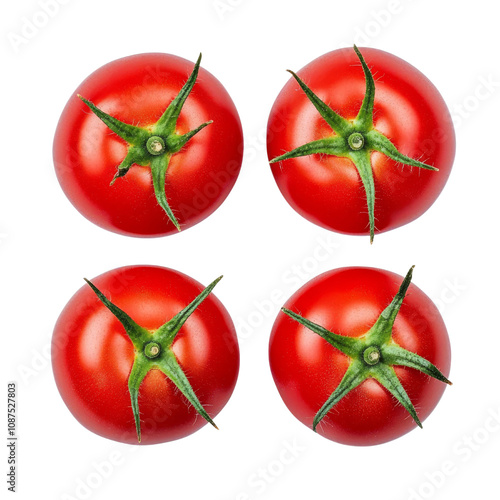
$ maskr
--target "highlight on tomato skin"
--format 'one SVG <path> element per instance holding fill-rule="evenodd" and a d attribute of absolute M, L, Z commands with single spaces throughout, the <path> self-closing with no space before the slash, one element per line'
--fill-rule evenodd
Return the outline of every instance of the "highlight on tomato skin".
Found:
<path fill-rule="evenodd" d="M 52 366 L 57 387 L 65 404 L 76 419 L 89 430 L 103 437 L 124 443 L 146 445 L 167 442 L 190 435 L 208 423 L 215 427 L 216 417 L 229 400 L 237 380 L 239 368 L 239 349 L 234 325 L 226 309 L 213 293 L 213 289 L 220 282 L 221 276 L 206 287 L 184 274 L 169 268 L 153 266 L 128 266 L 109 271 L 87 282 L 69 301 L 57 320 L 52 339 Z"/>
<path fill-rule="evenodd" d="M 195 63 L 171 54 L 147 53 L 125 57 L 111 62 L 96 70 L 81 83 L 69 99 L 61 115 L 54 137 L 53 156 L 56 175 L 67 198 L 83 216 L 104 229 L 128 236 L 153 237 L 175 234 L 201 222 L 216 210 L 228 196 L 238 177 L 243 158 L 243 132 L 237 109 L 225 88 L 215 77 L 201 66 L 201 55 Z"/>
<path fill-rule="evenodd" d="M 455 134 L 450 113 L 440 93 L 425 75 L 404 60 L 378 49 L 353 47 L 335 50 L 317 58 L 296 73 L 290 71 L 292 76 L 278 95 L 269 115 L 267 130 L 267 151 L 273 175 L 281 193 L 292 208 L 308 220 L 326 229 L 349 235 L 369 235 L 371 243 L 376 234 L 394 229 L 411 222 L 427 211 L 439 196 L 450 175 L 455 155 Z"/>
<path fill-rule="evenodd" d="M 378 445 L 400 437 L 409 432 L 423 426 L 423 422 L 436 407 L 447 385 L 451 362 L 450 341 L 444 321 L 431 299 L 412 283 L 413 266 L 405 277 L 381 269 L 361 267 L 346 267 L 323 273 L 307 283 L 288 300 L 276 319 L 270 336 L 269 359 L 272 375 L 280 395 L 287 407 L 298 420 L 321 435 L 338 443 L 359 446 Z"/>

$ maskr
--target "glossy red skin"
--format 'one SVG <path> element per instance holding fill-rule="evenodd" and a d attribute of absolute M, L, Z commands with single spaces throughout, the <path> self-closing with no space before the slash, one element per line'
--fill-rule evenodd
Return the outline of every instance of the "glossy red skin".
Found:
<path fill-rule="evenodd" d="M 349 358 L 320 337 L 281 312 L 273 325 L 269 351 L 272 374 L 282 399 L 295 417 L 311 428 L 315 415 L 338 385 L 349 364 Z M 355 337 L 365 334 L 396 294 L 404 278 L 391 272 L 370 268 L 341 268 L 323 274 L 307 283 L 292 296 L 284 306 L 335 333 Z M 418 427 L 408 413 L 385 388 L 373 379 L 368 379 L 338 402 L 317 427 L 318 433 L 336 442 L 352 445 L 376 445 L 399 437 Z M 411 284 L 394 325 L 393 339 L 400 346 L 422 356 L 437 366 L 445 376 L 449 375 L 451 356 L 449 340 L 445 325 L 435 305 L 420 289 Z M 432 412 L 442 395 L 446 385 L 413 369 L 395 366 L 395 370 L 422 421 Z"/>
<path fill-rule="evenodd" d="M 57 177 L 66 195 L 79 212 L 99 226 L 114 232 L 132 236 L 161 236 L 178 232 L 156 200 L 149 167 L 133 166 L 125 177 L 118 179 L 110 188 L 110 183 L 127 151 L 127 143 L 108 129 L 76 95 L 81 95 L 109 114 L 123 121 L 148 128 L 156 122 L 187 80 L 194 67 L 193 63 L 177 56 L 158 53 L 149 53 L 122 58 L 105 65 L 94 72 L 76 89 L 63 111 L 56 131 L 53 150 L 54 161 Z M 177 133 L 183 134 L 210 120 L 214 122 L 191 139 L 181 151 L 172 157 L 167 174 L 167 199 L 183 231 L 204 219 L 220 206 L 234 185 L 241 167 L 243 148 L 242 128 L 236 108 L 228 93 L 217 79 L 201 67 L 197 80 L 183 107 L 177 125 Z"/>
<path fill-rule="evenodd" d="M 62 397 L 71 412 L 80 423 L 98 435 L 125 443 L 138 444 L 128 385 L 128 380 L 134 357 L 134 348 L 122 325 L 99 300 L 89 286 L 85 285 L 71 299 L 62 312 L 55 327 L 52 343 L 52 365 L 57 386 Z M 215 417 L 229 400 L 235 386 L 239 368 L 239 352 L 236 334 L 231 318 L 221 302 L 211 293 L 187 321 L 174 340 L 173 350 L 200 401 L 211 417 Z M 182 273 L 170 269 L 150 266 L 129 266 L 110 271 L 99 276 L 92 281 L 102 292 L 143 327 L 154 331 L 192 301 L 205 287 Z M 158 370 L 152 370 L 146 376 L 139 389 L 139 403 L 142 439 L 140 444 L 153 444 L 174 440 L 192 434 L 207 423 L 194 409 L 166 376 Z"/>
<path fill-rule="evenodd" d="M 450 174 L 455 152 L 455 135 L 449 111 L 435 86 L 418 70 L 400 58 L 378 49 L 360 48 L 361 52 L 371 70 L 375 81 L 374 128 L 388 137 L 401 153 L 440 168 L 438 172 L 398 164 L 380 153 L 374 151 L 371 156 L 375 186 L 375 222 L 376 232 L 388 231 L 408 223 L 420 216 L 432 205 L 442 190 Z M 346 234 L 369 234 L 369 225 L 365 192 L 354 164 L 349 159 L 317 154 L 271 164 L 272 172 L 280 190 L 290 205 L 305 218 L 327 229 Z M 351 120 L 355 118 L 360 108 L 365 92 L 365 77 L 360 63 L 352 47 L 330 52 L 314 60 L 297 73 L 314 92 L 344 118 Z M 270 160 L 303 144 L 330 136 L 333 132 L 294 80 L 290 79 L 277 97 L 270 114 L 268 125 L 268 156 Z"/>

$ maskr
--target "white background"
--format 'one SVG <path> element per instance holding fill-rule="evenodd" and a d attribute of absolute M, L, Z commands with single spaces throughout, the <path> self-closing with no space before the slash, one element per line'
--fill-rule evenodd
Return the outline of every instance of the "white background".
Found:
<path fill-rule="evenodd" d="M 18 498 L 93 499 L 160 496 L 165 498 L 227 500 L 321 497 L 392 499 L 491 497 L 497 489 L 500 412 L 497 377 L 498 337 L 498 187 L 500 172 L 497 156 L 500 82 L 497 3 L 414 0 L 280 2 L 267 0 L 129 1 L 59 0 L 46 23 L 19 43 L 27 22 L 43 20 L 42 0 L 5 1 L 1 23 L 2 79 L 1 143 L 2 151 L 0 246 L 2 327 L 2 401 L 6 401 L 6 381 L 18 381 Z M 297 70 L 324 52 L 354 44 L 384 49 L 410 62 L 428 76 L 440 90 L 455 119 L 458 145 L 455 164 L 449 181 L 436 203 L 418 220 L 402 228 L 377 236 L 371 247 L 367 237 L 351 237 L 328 232 L 304 220 L 289 207 L 274 183 L 265 152 L 265 128 L 271 104 L 289 77 L 286 68 Z M 135 239 L 109 233 L 88 222 L 69 204 L 55 177 L 51 156 L 53 133 L 62 108 L 78 84 L 95 69 L 118 57 L 149 51 L 169 52 L 194 61 L 202 50 L 204 66 L 224 84 L 239 109 L 247 147 L 241 174 L 227 201 L 209 219 L 178 235 L 156 239 Z M 185 272 L 205 285 L 224 273 L 216 292 L 233 317 L 240 336 L 241 372 L 233 397 L 217 418 L 219 433 L 209 426 L 184 440 L 150 447 L 127 446 L 101 438 L 84 429 L 70 414 L 57 392 L 49 362 L 49 345 L 53 325 L 69 297 L 89 278 L 118 266 L 147 263 L 163 265 Z M 298 422 L 281 402 L 268 368 L 267 345 L 272 324 L 284 300 L 311 277 L 329 269 L 350 265 L 376 266 L 403 274 L 415 263 L 414 282 L 438 303 L 448 328 L 452 346 L 452 382 L 434 413 L 418 429 L 391 443 L 369 448 L 341 446 L 320 437 Z M 2 446 L 0 470 L 7 471 L 7 448 Z M 279 304 L 270 302 L 277 289 L 284 298 Z M 7 426 L 5 410 L 0 420 L 3 436 Z M 4 473 L 0 489 L 7 491 Z"/>

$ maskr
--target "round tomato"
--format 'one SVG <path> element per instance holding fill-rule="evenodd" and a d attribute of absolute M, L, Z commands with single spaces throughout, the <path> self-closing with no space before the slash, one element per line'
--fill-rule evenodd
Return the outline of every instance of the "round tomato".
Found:
<path fill-rule="evenodd" d="M 228 93 L 215 77 L 200 67 L 201 56 L 195 64 L 174 55 L 158 53 L 146 53 L 123 58 L 105 65 L 94 72 L 79 86 L 64 108 L 55 135 L 53 155 L 57 177 L 66 195 L 79 212 L 99 226 L 118 233 L 135 236 L 154 236 L 167 235 L 190 227 L 204 219 L 220 206 L 231 190 L 240 171 L 243 151 L 242 128 L 237 111 Z"/>
<path fill-rule="evenodd" d="M 52 340 L 52 362 L 56 383 L 62 397 L 71 412 L 82 425 L 101 436 L 126 443 L 154 444 L 181 438 L 194 432 L 208 422 L 215 426 L 212 418 L 221 411 L 234 389 L 239 369 L 239 350 L 234 326 L 226 309 L 211 292 L 219 279 L 206 288 L 188 276 L 168 268 L 149 266 L 129 266 L 110 271 L 99 276 L 80 289 L 70 300 L 57 321 Z"/>
<path fill-rule="evenodd" d="M 449 111 L 435 86 L 418 70 L 399 58 L 381 50 L 354 47 L 332 51 L 311 62 L 291 78 L 277 97 L 269 117 L 267 146 L 273 174 L 280 190 L 290 205 L 305 218 L 325 228 L 347 234 L 370 234 L 371 241 L 375 232 L 383 232 L 403 225 L 422 215 L 437 198 L 449 176 L 455 153 L 455 135 Z"/>
<path fill-rule="evenodd" d="M 291 412 L 302 422 L 333 441 L 353 445 L 374 445 L 392 440 L 419 426 L 437 404 L 445 388 L 450 367 L 450 346 L 446 327 L 436 307 L 423 292 L 411 283 L 412 270 L 403 278 L 391 272 L 370 268 L 353 267 L 334 270 L 323 274 L 307 283 L 288 300 L 275 322 L 270 339 L 270 367 L 280 395 Z"/>

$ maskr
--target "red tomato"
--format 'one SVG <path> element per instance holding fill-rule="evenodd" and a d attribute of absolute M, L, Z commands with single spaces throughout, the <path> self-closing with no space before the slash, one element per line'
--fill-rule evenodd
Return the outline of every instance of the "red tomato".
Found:
<path fill-rule="evenodd" d="M 141 354 L 128 335 L 123 325 L 99 299 L 89 285 L 84 285 L 70 300 L 57 321 L 52 340 L 52 362 L 56 383 L 62 397 L 71 412 L 82 425 L 101 436 L 126 443 L 137 444 L 138 438 L 128 383 L 135 361 Z M 171 350 L 200 402 L 212 418 L 218 414 L 227 402 L 235 386 L 239 368 L 239 352 L 235 330 L 229 314 L 219 300 L 211 292 L 187 319 L 174 338 Z M 153 338 L 155 331 L 191 303 L 205 287 L 190 277 L 168 268 L 148 266 L 130 266 L 109 271 L 92 280 L 93 284 L 118 307 L 127 314 Z M 138 389 L 138 406 L 140 414 L 141 444 L 155 444 L 187 436 L 202 427 L 206 422 L 171 380 L 159 369 L 154 368 L 148 371 Z M 159 357 L 152 361 L 161 363 Z"/>
<path fill-rule="evenodd" d="M 367 108 L 366 121 L 355 120 L 360 112 L 371 75 L 365 75 L 361 60 L 353 49 L 347 48 L 330 52 L 316 59 L 299 71 L 298 75 L 316 96 L 345 120 L 350 132 L 361 132 L 365 139 L 364 146 L 360 144 L 357 151 L 347 146 L 347 134 L 344 146 L 339 149 L 343 156 L 334 156 L 332 145 L 329 151 L 319 143 L 303 156 L 275 161 L 282 155 L 313 141 L 337 139 L 342 135 L 332 130 L 295 79 L 290 79 L 278 96 L 271 111 L 268 123 L 268 156 L 272 163 L 272 172 L 280 190 L 290 205 L 305 218 L 325 228 L 347 234 L 365 234 L 390 230 L 414 220 L 426 211 L 438 197 L 449 176 L 455 154 L 455 137 L 450 114 L 441 96 L 433 84 L 418 70 L 401 59 L 381 50 L 362 47 L 361 52 L 375 79 L 373 109 Z M 392 159 L 371 146 L 366 134 L 374 129 L 389 139 L 398 151 L 408 159 L 418 160 L 439 170 L 438 172 L 410 166 L 403 161 Z M 373 185 L 368 199 L 365 181 L 361 182 L 360 167 L 356 168 L 354 160 L 365 164 L 367 183 L 372 175 Z M 374 204 L 373 215 L 369 219 L 370 203 Z"/>
<path fill-rule="evenodd" d="M 172 122 L 172 130 L 162 136 L 166 143 L 171 136 L 175 139 L 203 125 L 208 124 L 177 151 L 180 146 L 164 150 L 161 154 L 168 166 L 164 181 L 160 180 L 166 199 L 176 219 L 177 227 L 156 199 L 150 163 L 153 157 L 145 152 L 136 155 L 129 171 L 110 186 L 129 149 L 127 140 L 112 132 L 76 94 L 89 101 L 105 113 L 150 135 L 170 103 L 180 92 L 193 71 L 193 63 L 171 54 L 148 53 L 123 58 L 104 65 L 89 76 L 77 89 L 66 105 L 56 130 L 53 153 L 57 177 L 66 195 L 79 212 L 99 226 L 118 233 L 135 236 L 157 236 L 171 234 L 200 222 L 218 208 L 232 189 L 240 170 L 243 151 L 242 129 L 237 111 L 228 93 L 217 79 L 207 71 L 201 68 L 189 94 L 185 100 L 177 120 Z"/>
<path fill-rule="evenodd" d="M 337 388 L 354 360 L 333 346 L 318 334 L 281 312 L 272 329 L 269 354 L 272 374 L 282 399 L 293 414 L 308 427 L 312 427 L 315 416 Z M 299 289 L 285 304 L 285 308 L 338 335 L 365 341 L 368 332 L 394 298 L 403 278 L 391 272 L 370 268 L 353 267 L 337 269 L 320 275 Z M 373 445 L 386 442 L 403 435 L 417 426 L 407 411 L 376 378 L 370 375 L 338 401 L 317 425 L 316 432 L 339 443 L 354 445 Z M 435 305 L 420 289 L 411 284 L 392 326 L 392 335 L 387 340 L 390 349 L 405 349 L 422 357 L 440 370 L 445 382 L 450 369 L 450 346 L 446 327 Z M 393 369 L 421 422 L 430 414 L 443 394 L 445 384 L 412 367 L 394 365 Z M 388 361 L 382 348 L 381 365 Z"/>

